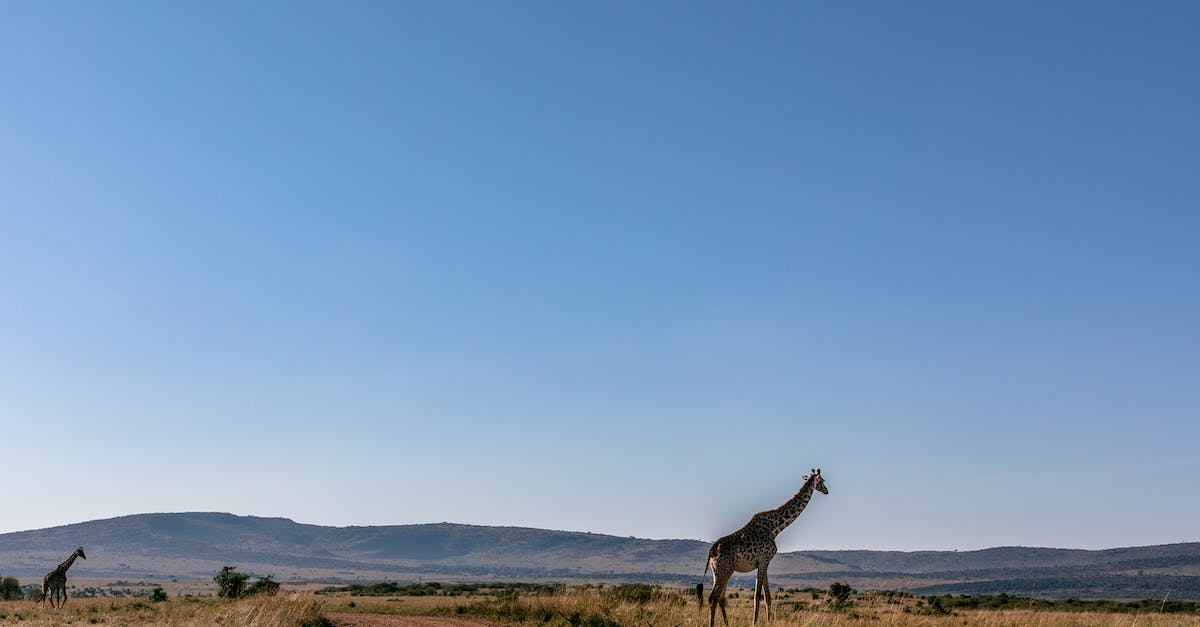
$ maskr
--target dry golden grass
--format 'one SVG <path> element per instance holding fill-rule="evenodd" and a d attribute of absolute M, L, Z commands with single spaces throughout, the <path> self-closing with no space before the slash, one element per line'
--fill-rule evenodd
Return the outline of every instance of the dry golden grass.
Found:
<path fill-rule="evenodd" d="M 208 627 L 215 625 L 229 625 L 253 627 L 299 627 L 307 623 L 312 624 L 320 617 L 320 603 L 310 593 L 292 593 L 269 597 L 259 597 L 233 601 L 213 598 L 193 599 L 175 599 L 159 603 L 152 603 L 144 600 L 70 599 L 62 609 L 56 609 L 30 601 L 14 601 L 0 602 L 0 625 L 44 626 L 73 625 L 145 626 L 162 625 Z"/>
<path fill-rule="evenodd" d="M 617 602 L 597 589 L 575 587 L 553 594 L 498 598 L 490 596 L 358 597 L 292 592 L 233 601 L 211 598 L 174 598 L 158 604 L 142 600 L 72 599 L 59 611 L 27 601 L 0 602 L 0 625 L 99 625 L 143 627 L 152 625 L 197 626 L 226 625 L 257 627 L 298 627 L 318 624 L 323 613 L 346 613 L 393 616 L 440 616 L 444 622 L 456 616 L 525 624 L 564 627 L 572 625 L 604 625 L 705 627 L 708 623 L 708 609 L 698 609 L 694 598 L 683 591 L 669 593 L 664 597 L 647 603 Z M 963 611 L 950 615 L 923 615 L 913 598 L 897 604 L 868 595 L 858 597 L 851 608 L 836 611 L 805 594 L 776 595 L 774 626 L 847 627 L 865 625 L 923 626 L 979 625 L 985 627 L 1043 626 L 1048 627 L 1137 627 L 1200 626 L 1200 615 L 1144 613 L 1140 614 L 1094 613 L 1019 609 Z M 749 625 L 752 617 L 752 593 L 743 591 L 729 601 L 729 619 L 733 626 Z"/>
<path fill-rule="evenodd" d="M 597 589 L 568 588 L 557 594 L 519 597 L 508 601 L 479 597 L 325 597 L 324 611 L 409 616 L 426 615 L 480 617 L 507 622 L 525 619 L 524 624 L 562 626 L 581 624 L 636 626 L 708 626 L 708 609 L 699 610 L 694 598 L 684 592 L 644 604 L 607 601 Z M 1023 609 L 963 611 L 948 615 L 922 615 L 913 598 L 897 605 L 869 596 L 859 597 L 851 608 L 836 611 L 813 601 L 806 595 L 777 595 L 772 625 L 783 627 L 803 626 L 842 627 L 869 625 L 928 626 L 979 625 L 986 627 L 1044 626 L 1049 627 L 1137 627 L 1200 626 L 1200 615 L 1164 614 L 1151 613 L 1135 614 L 1027 610 Z M 752 616 L 752 593 L 743 592 L 728 601 L 731 626 L 750 625 Z M 760 619 L 765 618 L 765 605 L 761 610 Z M 722 625 L 718 611 L 717 624 Z"/>

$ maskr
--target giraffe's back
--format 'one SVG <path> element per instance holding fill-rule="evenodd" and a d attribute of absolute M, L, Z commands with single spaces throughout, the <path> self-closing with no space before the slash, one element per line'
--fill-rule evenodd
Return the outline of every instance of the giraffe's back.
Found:
<path fill-rule="evenodd" d="M 710 547 L 709 558 L 714 567 L 723 562 L 728 561 L 736 572 L 748 572 L 756 569 L 770 560 L 777 553 L 777 547 L 770 532 L 755 525 L 748 525 L 718 540 Z"/>

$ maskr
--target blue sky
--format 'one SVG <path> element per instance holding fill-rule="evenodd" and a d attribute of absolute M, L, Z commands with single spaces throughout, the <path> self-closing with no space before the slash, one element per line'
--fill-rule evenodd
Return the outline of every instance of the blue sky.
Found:
<path fill-rule="evenodd" d="M 781 548 L 967 549 L 1011 544 L 1092 548 L 1199 540 L 1200 332 L 1200 97 L 1194 3 L 761 3 L 751 7 L 712 3 L 16 3 L 0 7 L 0 291 L 0 398 L 7 504 L 1 532 L 149 511 L 229 511 L 331 525 L 443 522 L 531 526 L 650 537 L 716 538 L 791 495 L 811 466 L 822 466 L 830 488 L 780 540 Z"/>

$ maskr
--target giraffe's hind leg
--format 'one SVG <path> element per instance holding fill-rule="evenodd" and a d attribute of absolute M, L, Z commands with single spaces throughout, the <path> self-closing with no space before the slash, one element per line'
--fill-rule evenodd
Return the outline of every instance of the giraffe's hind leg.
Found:
<path fill-rule="evenodd" d="M 724 626 L 729 627 L 729 622 L 727 616 L 727 600 L 723 595 L 719 602 L 720 609 Z M 710 627 L 713 627 L 711 617 L 710 619 Z"/>
<path fill-rule="evenodd" d="M 710 627 L 715 627 L 715 614 L 718 607 L 720 608 L 724 625 L 728 627 L 729 623 L 727 616 L 725 593 L 728 581 L 734 572 L 732 560 L 723 560 L 718 558 L 713 564 L 713 589 L 709 596 L 710 614 Z"/>

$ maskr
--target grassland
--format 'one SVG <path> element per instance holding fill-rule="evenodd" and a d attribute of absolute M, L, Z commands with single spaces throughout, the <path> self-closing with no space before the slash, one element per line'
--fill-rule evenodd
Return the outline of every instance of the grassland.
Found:
<path fill-rule="evenodd" d="M 399 616 L 439 615 L 490 619 L 503 623 L 561 626 L 578 625 L 601 627 L 656 625 L 700 626 L 708 624 L 708 608 L 700 610 L 690 590 L 654 588 L 650 593 L 638 588 L 573 586 L 535 593 L 507 592 L 481 594 L 365 597 L 342 592 L 326 597 L 325 612 L 384 614 Z M 1069 603 L 1050 605 L 1023 599 L 1010 599 L 1007 608 L 965 609 L 952 603 L 912 597 L 872 593 L 854 594 L 840 603 L 817 591 L 775 592 L 773 625 L 794 626 L 905 625 L 982 625 L 992 627 L 1025 625 L 1068 626 L 1131 626 L 1200 625 L 1200 611 L 1191 605 L 1171 614 L 1145 604 L 1113 603 L 1104 611 L 1089 610 L 1087 604 Z M 752 616 L 753 593 L 744 589 L 731 595 L 729 609 L 731 625 L 749 625 Z"/>
<path fill-rule="evenodd" d="M 275 596 L 232 601 L 213 598 L 179 598 L 154 604 L 146 600 L 70 599 L 62 609 L 55 609 L 30 601 L 0 601 L 0 625 L 45 626 L 76 625 L 141 626 L 161 625 L 196 626 L 229 625 L 253 627 L 318 627 L 323 625 L 321 604 L 311 593 L 292 593 Z"/>
<path fill-rule="evenodd" d="M 369 618 L 379 625 L 406 625 L 414 617 L 439 617 L 439 624 L 452 625 L 458 619 L 504 624 L 605 627 L 630 626 L 707 626 L 708 609 L 700 610 L 690 590 L 639 586 L 425 586 L 395 589 L 362 587 L 323 591 L 291 590 L 272 597 L 255 597 L 234 601 L 208 597 L 174 597 L 156 604 L 143 599 L 72 599 L 60 611 L 28 601 L 0 601 L 0 625 L 219 625 L 299 627 L 329 627 L 331 618 L 353 616 Z M 1050 627 L 1083 626 L 1149 627 L 1200 624 L 1200 610 L 1190 604 L 1169 606 L 1160 602 L 1093 604 L 971 597 L 919 598 L 902 594 L 857 593 L 839 601 L 822 590 L 775 592 L 774 626 L 918 625 L 922 626 L 981 625 L 987 627 L 1038 625 Z M 752 591 L 742 590 L 730 594 L 729 612 L 732 625 L 749 625 L 752 614 Z"/>

